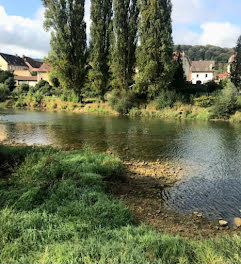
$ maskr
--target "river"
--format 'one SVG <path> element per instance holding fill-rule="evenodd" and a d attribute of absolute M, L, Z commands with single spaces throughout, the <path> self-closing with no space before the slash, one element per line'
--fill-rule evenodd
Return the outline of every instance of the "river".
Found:
<path fill-rule="evenodd" d="M 241 217 L 241 124 L 234 124 L 226 122 L 214 122 L 195 120 L 167 120 L 94 115 L 67 113 L 44 112 L 15 110 L 0 110 L 0 141 L 13 141 L 30 145 L 34 144 L 66 146 L 77 149 L 87 145 L 98 151 L 109 151 L 123 159 L 133 159 L 146 161 L 161 160 L 169 160 L 178 166 L 182 167 L 185 176 L 171 187 L 164 190 L 160 195 L 166 206 L 182 213 L 187 213 L 198 211 L 212 220 L 216 220 L 220 217 L 232 222 L 233 217 Z"/>

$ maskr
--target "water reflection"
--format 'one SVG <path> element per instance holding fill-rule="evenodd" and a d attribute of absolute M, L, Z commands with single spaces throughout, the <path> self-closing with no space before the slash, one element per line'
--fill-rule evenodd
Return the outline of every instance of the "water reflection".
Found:
<path fill-rule="evenodd" d="M 209 217 L 215 219 L 220 216 L 229 219 L 240 216 L 241 202 L 241 153 L 240 149 L 241 137 L 241 125 L 220 122 L 216 123 L 199 121 L 145 119 L 72 114 L 68 113 L 52 113 L 16 111 L 11 110 L 5 111 L 0 110 L 0 141 L 9 140 L 29 144 L 53 144 L 63 146 L 67 145 L 74 148 L 80 148 L 84 145 L 88 145 L 98 151 L 109 151 L 123 158 L 131 158 L 143 160 L 170 159 L 185 169 L 185 176 L 182 180 L 162 193 L 162 197 L 166 205 L 182 212 L 190 212 L 197 210 Z"/>

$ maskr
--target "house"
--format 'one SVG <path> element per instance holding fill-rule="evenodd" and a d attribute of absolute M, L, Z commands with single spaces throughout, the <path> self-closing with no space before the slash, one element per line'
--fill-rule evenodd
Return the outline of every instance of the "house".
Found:
<path fill-rule="evenodd" d="M 180 52 L 180 54 L 183 66 L 184 74 L 186 78 L 187 82 L 188 81 L 190 80 L 191 68 L 191 64 L 192 64 L 190 59 L 189 58 L 184 52 Z M 178 58 L 179 53 L 177 52 L 172 53 L 174 54 L 174 60 L 177 60 Z"/>
<path fill-rule="evenodd" d="M 28 84 L 30 86 L 35 86 L 38 82 L 38 80 L 37 76 L 20 76 L 14 75 L 15 85 L 18 86 L 24 83 Z"/>
<path fill-rule="evenodd" d="M 9 71 L 24 71 L 28 70 L 28 66 L 27 66 L 22 58 L 18 56 L 10 55 L 2 53 L 0 53 L 0 70 Z"/>
<path fill-rule="evenodd" d="M 215 61 L 194 61 L 192 62 L 191 73 L 191 80 L 193 84 L 204 84 L 210 81 L 214 80 L 215 76 Z"/>
<path fill-rule="evenodd" d="M 26 65 L 27 65 L 30 72 L 34 72 L 38 70 L 43 64 L 43 62 L 35 60 L 29 57 L 23 56 L 23 59 Z"/>

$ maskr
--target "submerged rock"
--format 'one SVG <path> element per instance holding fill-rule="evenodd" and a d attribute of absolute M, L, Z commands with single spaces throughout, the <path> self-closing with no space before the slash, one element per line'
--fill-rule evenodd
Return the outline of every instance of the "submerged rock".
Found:
<path fill-rule="evenodd" d="M 219 220 L 219 225 L 223 227 L 226 227 L 228 224 L 228 222 L 224 220 Z"/>
<path fill-rule="evenodd" d="M 237 227 L 241 227 L 241 218 L 236 217 L 235 219 L 234 217 L 234 225 Z"/>

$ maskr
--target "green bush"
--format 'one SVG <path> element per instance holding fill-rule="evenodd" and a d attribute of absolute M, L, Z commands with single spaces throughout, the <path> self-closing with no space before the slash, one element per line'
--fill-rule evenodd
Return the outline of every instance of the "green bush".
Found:
<path fill-rule="evenodd" d="M 11 92 L 14 90 L 15 86 L 15 82 L 14 77 L 8 77 L 10 78 L 6 79 L 4 83 L 5 83 Z"/>
<path fill-rule="evenodd" d="M 163 108 L 169 107 L 173 107 L 173 106 L 177 99 L 177 95 L 175 91 L 166 90 L 162 90 L 159 94 L 157 98 L 155 100 L 156 106 L 158 110 L 165 109 Z"/>
<path fill-rule="evenodd" d="M 200 96 L 202 97 L 195 98 L 194 101 L 194 105 L 201 107 L 205 107 L 204 108 L 213 106 L 215 102 L 215 100 L 216 98 L 212 96 Z"/>
<path fill-rule="evenodd" d="M 71 102 L 78 103 L 80 101 L 80 97 L 73 91 L 64 90 L 61 95 L 60 97 L 62 101 L 67 102 Z"/>
<path fill-rule="evenodd" d="M 10 91 L 6 84 L 4 84 L 0 83 L 0 102 L 4 102 L 9 94 L 10 94 Z"/>
<path fill-rule="evenodd" d="M 47 81 L 43 80 L 39 81 L 35 86 L 33 92 L 36 92 L 37 91 L 44 96 L 51 96 L 52 94 L 52 87 Z"/>
<path fill-rule="evenodd" d="M 221 92 L 216 101 L 212 109 L 212 118 L 219 118 L 228 119 L 234 112 L 237 107 L 237 96 L 238 92 L 236 88 L 232 82 L 230 81 L 228 81 L 225 87 Z"/>
<path fill-rule="evenodd" d="M 121 114 L 128 114 L 131 109 L 131 108 L 135 107 L 137 103 L 136 96 L 132 91 L 127 92 L 125 91 L 120 91 L 115 89 L 107 96 L 107 100 L 108 100 L 111 107 L 116 111 Z"/>
<path fill-rule="evenodd" d="M 28 92 L 30 88 L 28 84 L 24 83 L 14 89 L 13 92 L 14 95 L 19 97 L 21 95 L 26 95 Z"/>

